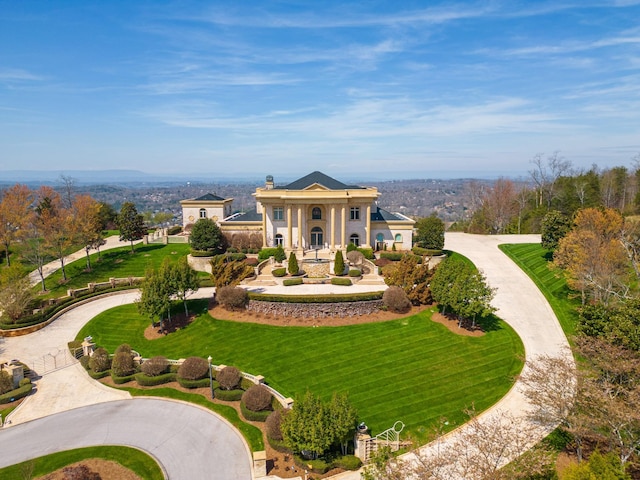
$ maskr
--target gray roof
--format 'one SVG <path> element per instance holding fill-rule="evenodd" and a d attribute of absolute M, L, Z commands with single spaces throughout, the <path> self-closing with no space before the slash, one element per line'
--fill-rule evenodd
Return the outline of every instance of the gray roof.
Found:
<path fill-rule="evenodd" d="M 224 201 L 225 199 L 221 197 L 215 195 L 211 193 L 206 194 L 194 199 L 196 201 Z"/>
<path fill-rule="evenodd" d="M 378 206 L 374 212 L 372 209 L 371 218 L 372 221 L 402 221 L 407 219 L 400 216 L 383 209 Z"/>
<path fill-rule="evenodd" d="M 231 222 L 262 222 L 262 214 L 254 210 L 252 210 L 247 212 L 239 214 L 230 219 L 224 221 Z"/>
<path fill-rule="evenodd" d="M 353 185 L 347 185 L 319 171 L 315 171 L 307 175 L 284 186 L 275 187 L 276 189 L 293 190 L 303 190 L 316 183 L 322 185 L 328 189 L 332 190 L 363 189 L 364 187 Z"/>

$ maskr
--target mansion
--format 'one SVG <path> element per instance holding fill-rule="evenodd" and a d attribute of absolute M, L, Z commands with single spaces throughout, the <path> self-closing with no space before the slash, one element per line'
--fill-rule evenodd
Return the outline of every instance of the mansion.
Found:
<path fill-rule="evenodd" d="M 256 201 L 256 210 L 232 214 L 232 198 L 225 199 L 209 193 L 198 198 L 181 201 L 184 228 L 202 218 L 209 218 L 215 221 L 228 238 L 241 234 L 261 237 L 262 245 L 268 247 L 280 245 L 287 251 L 331 250 L 345 249 L 350 242 L 362 247 L 392 250 L 411 250 L 414 220 L 398 213 L 392 213 L 377 206 L 380 194 L 376 188 L 345 184 L 320 172 L 316 171 L 286 185 L 276 186 L 272 176 L 267 176 L 265 186 L 257 188 L 254 194 Z"/>

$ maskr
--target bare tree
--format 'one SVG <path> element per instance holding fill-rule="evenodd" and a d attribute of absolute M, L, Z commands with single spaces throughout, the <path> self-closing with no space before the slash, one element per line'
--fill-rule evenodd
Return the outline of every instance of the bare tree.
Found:
<path fill-rule="evenodd" d="M 545 201 L 549 209 L 555 196 L 555 186 L 558 179 L 570 170 L 572 163 L 559 155 L 559 151 L 556 151 L 546 159 L 546 164 L 543 160 L 543 154 L 536 154 L 531 162 L 535 167 L 529 173 L 536 186 L 537 192 L 537 205 L 541 207 Z"/>

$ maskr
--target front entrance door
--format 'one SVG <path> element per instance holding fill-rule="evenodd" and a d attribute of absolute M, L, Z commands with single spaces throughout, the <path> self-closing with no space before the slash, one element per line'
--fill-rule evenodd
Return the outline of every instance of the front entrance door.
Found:
<path fill-rule="evenodd" d="M 319 227 L 313 227 L 311 230 L 311 247 L 314 248 L 323 248 L 324 244 L 323 233 L 322 229 Z"/>

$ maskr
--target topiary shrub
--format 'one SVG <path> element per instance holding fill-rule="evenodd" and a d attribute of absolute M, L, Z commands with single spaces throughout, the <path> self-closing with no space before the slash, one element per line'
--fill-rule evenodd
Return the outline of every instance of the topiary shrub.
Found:
<path fill-rule="evenodd" d="M 301 278 L 290 278 L 288 279 L 284 279 L 283 282 L 283 286 L 292 286 L 299 285 L 303 284 L 303 279 Z"/>
<path fill-rule="evenodd" d="M 95 350 L 89 361 L 89 366 L 92 371 L 98 373 L 103 372 L 110 369 L 111 363 L 109 355 L 106 349 L 100 347 Z"/>
<path fill-rule="evenodd" d="M 140 386 L 155 386 L 171 382 L 176 380 L 176 373 L 167 373 L 161 374 L 154 376 L 150 376 L 144 373 L 138 373 L 134 375 L 134 378 Z"/>
<path fill-rule="evenodd" d="M 240 383 L 242 377 L 240 371 L 236 367 L 230 366 L 226 366 L 216 374 L 216 380 L 219 382 L 221 389 L 228 390 L 232 390 L 236 388 Z"/>
<path fill-rule="evenodd" d="M 167 372 L 169 365 L 167 358 L 163 356 L 156 356 L 149 359 L 142 363 L 140 368 L 143 373 L 149 377 L 153 377 L 161 375 Z"/>
<path fill-rule="evenodd" d="M 354 250 L 347 253 L 347 258 L 351 264 L 356 265 L 362 265 L 364 261 L 364 255 L 360 252 L 356 250 Z"/>
<path fill-rule="evenodd" d="M 335 278 L 331 278 L 331 285 L 347 286 L 351 286 L 352 282 L 350 278 L 337 278 L 333 277 Z"/>
<path fill-rule="evenodd" d="M 291 252 L 289 257 L 288 266 L 288 270 L 290 275 L 297 275 L 299 271 L 299 267 L 298 263 L 297 258 L 294 252 Z"/>
<path fill-rule="evenodd" d="M 383 304 L 386 306 L 388 310 L 399 313 L 404 313 L 409 311 L 411 307 L 411 303 L 405 291 L 401 287 L 395 286 L 391 286 L 383 293 Z"/>
<path fill-rule="evenodd" d="M 242 397 L 242 401 L 246 408 L 254 412 L 270 410 L 273 397 L 270 391 L 262 385 L 254 385 L 245 391 Z"/>
<path fill-rule="evenodd" d="M 360 277 L 362 274 L 360 270 L 358 269 L 350 269 L 348 273 L 349 277 Z"/>
<path fill-rule="evenodd" d="M 271 412 L 270 410 L 257 411 L 257 412 L 248 409 L 245 404 L 241 402 L 240 406 L 242 415 L 246 420 L 256 422 L 265 422 Z"/>
<path fill-rule="evenodd" d="M 343 256 L 341 250 L 338 250 L 335 255 L 334 268 L 334 274 L 337 275 L 343 275 L 345 270 L 345 265 Z"/>
<path fill-rule="evenodd" d="M 124 351 L 120 351 L 114 355 L 111 366 L 112 376 L 123 377 L 131 375 L 135 372 L 135 365 L 131 353 Z"/>
<path fill-rule="evenodd" d="M 178 376 L 188 380 L 199 380 L 209 375 L 209 364 L 207 360 L 203 358 L 194 356 L 186 359 L 178 369 Z"/>
<path fill-rule="evenodd" d="M 277 409 L 272 412 L 267 418 L 265 422 L 265 428 L 268 438 L 273 440 L 282 441 L 283 439 L 281 428 L 282 414 L 282 409 Z"/>
<path fill-rule="evenodd" d="M 357 251 L 358 247 L 352 242 L 350 242 L 347 246 L 346 250 L 348 255 L 349 252 L 356 251 Z"/>
<path fill-rule="evenodd" d="M 245 309 L 249 301 L 247 292 L 244 288 L 231 286 L 224 286 L 218 288 L 216 291 L 216 300 L 225 308 L 229 310 L 240 310 Z"/>
<path fill-rule="evenodd" d="M 116 348 L 114 352 L 114 356 L 121 352 L 125 352 L 131 354 L 132 354 L 132 349 L 130 345 L 128 344 L 121 344 Z"/>
<path fill-rule="evenodd" d="M 277 268 L 272 270 L 272 275 L 276 277 L 284 277 L 286 274 L 286 268 L 282 267 L 283 268 Z"/>
<path fill-rule="evenodd" d="M 0 395 L 8 392 L 14 389 L 13 384 L 13 378 L 8 372 L 4 370 L 0 370 Z"/>
<path fill-rule="evenodd" d="M 243 390 L 239 389 L 226 390 L 221 388 L 216 388 L 214 391 L 214 397 L 220 400 L 225 401 L 240 401 L 244 392 Z"/>

